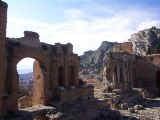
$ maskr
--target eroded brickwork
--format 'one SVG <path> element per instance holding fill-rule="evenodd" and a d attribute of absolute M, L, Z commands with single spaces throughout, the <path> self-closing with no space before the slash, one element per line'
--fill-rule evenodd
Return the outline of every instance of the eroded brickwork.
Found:
<path fill-rule="evenodd" d="M 131 54 L 135 54 L 135 52 L 133 52 L 132 48 L 133 46 L 131 42 L 123 42 L 125 43 L 120 43 L 117 45 L 113 46 L 112 50 L 113 48 L 113 52 L 125 52 Z"/>

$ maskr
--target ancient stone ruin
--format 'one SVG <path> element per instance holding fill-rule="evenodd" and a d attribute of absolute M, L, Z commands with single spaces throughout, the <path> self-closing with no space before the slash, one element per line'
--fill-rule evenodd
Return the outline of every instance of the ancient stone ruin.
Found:
<path fill-rule="evenodd" d="M 152 93 L 158 96 L 160 95 L 160 65 L 160 56 L 159 54 L 155 54 L 147 56 L 138 56 L 135 54 L 129 53 L 128 51 L 122 50 L 124 51 L 116 51 L 109 53 L 106 54 L 104 58 L 103 68 L 102 70 L 103 86 L 110 90 L 111 89 L 116 89 L 127 90 L 131 88 L 143 88 L 153 92 Z"/>
<path fill-rule="evenodd" d="M 24 37 L 20 38 L 6 38 L 7 11 L 8 5 L 4 2 L 0 0 L 0 115 L 5 115 L 9 112 L 14 112 L 18 110 L 17 102 L 18 96 L 18 76 L 16 68 L 18 62 L 24 58 L 28 57 L 36 59 L 33 69 L 34 72 L 32 105 L 42 104 L 44 105 L 49 104 L 55 101 L 64 102 L 71 102 L 71 101 L 90 94 L 92 90 L 92 87 L 80 87 L 80 80 L 78 74 L 79 70 L 80 60 L 79 56 L 72 51 L 73 47 L 71 43 L 65 44 L 56 43 L 55 45 L 52 45 L 40 42 L 38 33 L 27 31 L 24 32 Z"/>

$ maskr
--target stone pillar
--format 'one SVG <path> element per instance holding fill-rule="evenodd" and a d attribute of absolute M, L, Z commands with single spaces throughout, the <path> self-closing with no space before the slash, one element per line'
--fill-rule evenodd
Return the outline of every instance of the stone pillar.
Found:
<path fill-rule="evenodd" d="M 112 77 L 113 81 L 113 85 L 115 89 L 116 81 L 116 75 L 114 70 L 113 73 Z"/>
<path fill-rule="evenodd" d="M 64 87 L 68 87 L 69 86 L 68 73 L 68 59 L 67 61 L 68 56 L 64 56 Z"/>
<path fill-rule="evenodd" d="M 74 70 L 75 74 L 75 86 L 79 86 L 79 66 L 78 66 L 76 67 L 75 68 L 75 72 Z"/>
<path fill-rule="evenodd" d="M 37 61 L 35 61 L 33 67 L 33 92 L 32 103 L 33 105 L 42 104 L 44 105 L 45 103 L 45 98 L 46 100 L 45 95 L 45 93 L 44 84 L 45 86 L 44 81 L 44 77 L 45 77 L 42 69 L 41 68 L 40 63 Z M 47 82 L 46 80 L 45 82 Z"/>
<path fill-rule="evenodd" d="M 132 88 L 133 87 L 133 83 L 132 72 L 132 66 L 130 69 L 130 78 L 129 76 L 130 80 L 130 87 Z"/>
<path fill-rule="evenodd" d="M 79 76 L 80 66 L 80 58 L 81 57 L 77 56 L 77 61 L 76 74 L 76 85 L 79 86 L 80 82 Z"/>
<path fill-rule="evenodd" d="M 130 75 L 131 86 L 133 89 L 134 85 L 134 70 L 132 66 L 131 68 Z M 133 64 L 132 63 L 132 65 L 133 65 Z"/>
<path fill-rule="evenodd" d="M 16 63 L 17 60 L 13 58 L 12 59 L 8 58 L 10 59 L 8 63 L 8 68 L 7 73 L 9 73 L 8 77 L 7 75 L 8 87 L 8 95 L 9 93 L 8 98 L 8 102 L 7 107 L 8 105 L 8 111 L 10 111 L 14 112 L 18 110 L 17 102 L 18 96 L 18 91 L 19 87 L 18 76 L 17 69 L 16 71 L 17 67 L 16 69 L 17 61 Z"/>
<path fill-rule="evenodd" d="M 123 78 L 124 80 L 122 84 L 123 84 L 122 90 L 126 90 L 127 80 L 128 75 L 127 68 L 126 69 L 125 64 L 123 64 L 123 69 L 122 67 L 123 73 Z"/>
<path fill-rule="evenodd" d="M 58 67 L 56 63 L 56 60 L 53 59 L 51 63 L 51 67 L 50 70 L 51 68 L 50 75 L 50 81 L 51 79 L 52 88 L 56 88 L 58 85 Z"/>
<path fill-rule="evenodd" d="M 68 69 L 67 75 L 68 73 L 67 77 L 68 75 L 69 86 L 74 86 L 74 78 L 75 80 L 74 75 L 74 67 L 73 66 L 69 66 Z"/>
<path fill-rule="evenodd" d="M 79 67 L 75 65 L 76 66 L 70 66 L 68 70 L 68 80 L 69 78 L 68 82 L 69 80 L 69 85 L 74 86 L 79 86 L 79 78 L 78 80 Z"/>
<path fill-rule="evenodd" d="M 120 84 L 120 67 L 121 66 L 117 65 L 117 83 Z"/>
<path fill-rule="evenodd" d="M 5 82 L 6 78 L 6 39 L 5 41 L 6 37 L 6 32 L 7 16 L 7 11 L 8 5 L 4 2 L 0 0 L 0 115 L 1 115 L 5 114 L 4 107 L 5 103 L 6 105 L 5 100 L 5 98 L 4 98 L 6 95 L 6 86 L 5 84 L 6 80 Z"/>

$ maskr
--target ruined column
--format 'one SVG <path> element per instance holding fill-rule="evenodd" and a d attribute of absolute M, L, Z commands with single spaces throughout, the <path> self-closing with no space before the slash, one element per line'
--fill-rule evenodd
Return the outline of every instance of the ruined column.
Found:
<path fill-rule="evenodd" d="M 69 86 L 68 75 L 68 69 L 69 71 L 67 61 L 67 56 L 64 56 L 64 82 L 63 80 L 64 84 L 64 87 L 68 87 Z"/>
<path fill-rule="evenodd" d="M 113 81 L 113 85 L 115 89 L 116 83 L 116 74 L 114 70 L 113 73 L 112 77 Z"/>
<path fill-rule="evenodd" d="M 118 86 L 120 83 L 120 67 L 121 66 L 117 65 L 117 80 Z"/>
<path fill-rule="evenodd" d="M 4 98 L 6 95 L 5 86 L 6 86 L 5 84 L 6 80 L 5 82 L 6 78 L 6 39 L 5 41 L 6 36 L 6 32 L 7 16 L 7 11 L 8 5 L 4 2 L 0 0 L 0 115 L 3 115 L 5 111 L 4 105 L 6 104 Z"/>
<path fill-rule="evenodd" d="M 75 86 L 79 86 L 79 77 L 78 79 L 79 73 L 79 67 L 78 65 L 75 69 Z"/>
<path fill-rule="evenodd" d="M 8 111 L 10 111 L 14 112 L 18 110 L 17 99 L 18 99 L 19 83 L 18 78 L 18 74 L 16 68 L 17 70 L 16 66 L 17 68 L 16 64 L 17 66 L 17 59 L 10 59 L 9 57 L 8 61 L 9 60 L 8 62 L 7 73 L 9 73 L 8 77 L 7 75 L 8 85 L 8 95 L 9 93 L 8 97 L 8 101 L 7 108 L 8 106 Z"/>
<path fill-rule="evenodd" d="M 33 77 L 34 75 L 33 80 L 33 91 L 32 104 L 35 105 L 40 104 L 44 105 L 45 103 L 46 98 L 45 97 L 44 79 L 45 75 L 44 76 L 43 69 L 41 67 L 40 63 L 38 61 L 34 61 L 33 70 Z"/>
<path fill-rule="evenodd" d="M 64 86 L 66 87 L 70 86 L 70 82 L 69 78 L 70 80 L 70 74 L 69 76 L 70 72 L 69 71 L 70 69 L 68 65 L 69 59 L 72 59 L 73 49 L 73 45 L 70 43 L 69 43 L 65 46 L 65 50 L 64 63 Z"/>

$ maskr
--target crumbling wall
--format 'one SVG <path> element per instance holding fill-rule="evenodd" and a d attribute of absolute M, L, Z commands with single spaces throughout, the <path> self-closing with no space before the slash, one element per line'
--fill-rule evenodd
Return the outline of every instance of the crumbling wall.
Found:
<path fill-rule="evenodd" d="M 134 81 L 134 85 L 135 87 L 144 88 L 155 88 L 156 86 L 156 75 L 157 67 L 152 63 L 148 61 L 143 58 L 139 58 L 141 57 L 137 58 L 136 62 L 135 66 L 136 64 L 136 70 L 135 68 L 136 72 L 136 80 Z"/>

